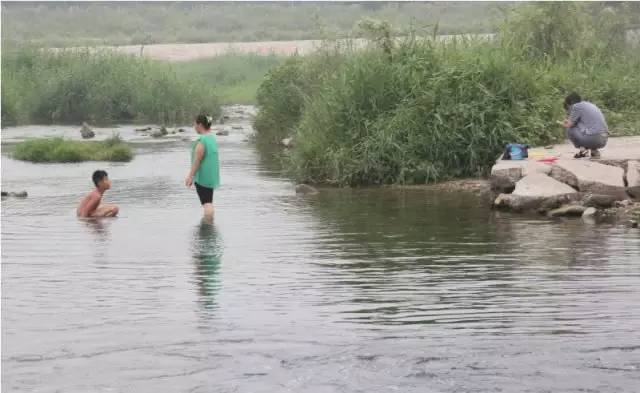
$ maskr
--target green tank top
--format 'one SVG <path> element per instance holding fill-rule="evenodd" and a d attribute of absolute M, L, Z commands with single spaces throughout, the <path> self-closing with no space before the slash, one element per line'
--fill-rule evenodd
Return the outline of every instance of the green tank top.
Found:
<path fill-rule="evenodd" d="M 195 148 L 199 142 L 202 144 L 205 150 L 204 155 L 199 168 L 194 177 L 194 182 L 202 186 L 210 188 L 219 188 L 220 182 L 218 148 L 214 134 L 207 134 L 205 135 L 200 135 L 197 140 L 193 143 L 191 151 L 191 162 L 193 163 Z"/>

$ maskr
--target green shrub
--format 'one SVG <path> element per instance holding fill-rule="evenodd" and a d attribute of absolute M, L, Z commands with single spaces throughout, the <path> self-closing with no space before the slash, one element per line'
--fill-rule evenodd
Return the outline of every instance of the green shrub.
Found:
<path fill-rule="evenodd" d="M 35 123 L 46 124 L 56 123 L 76 124 L 86 121 L 95 124 L 110 124 L 120 122 L 153 122 L 163 124 L 175 124 L 191 121 L 196 114 L 203 111 L 216 116 L 221 112 L 214 91 L 214 87 L 187 75 L 178 76 L 172 65 L 141 58 L 107 52 L 90 52 L 85 50 L 54 52 L 26 48 L 16 49 L 3 49 L 2 64 L 2 119 L 13 124 Z"/>
<path fill-rule="evenodd" d="M 15 159 L 40 163 L 53 163 L 51 162 L 63 163 L 89 161 L 108 161 L 129 162 L 133 157 L 133 153 L 131 148 L 116 135 L 104 141 L 74 141 L 61 138 L 52 138 L 30 139 L 16 145 L 12 155 Z"/>
<path fill-rule="evenodd" d="M 364 23 L 370 34 L 371 47 L 362 51 L 345 50 L 332 54 L 331 72 L 305 72 L 324 52 L 302 59 L 293 59 L 270 73 L 257 93 L 260 112 L 256 121 L 257 132 L 275 141 L 286 135 L 294 134 L 295 146 L 286 159 L 286 166 L 298 180 L 318 183 L 351 184 L 426 183 L 457 177 L 485 175 L 506 143 L 517 142 L 540 145 L 562 140 L 565 132 L 554 123 L 563 117 L 562 100 L 572 90 L 603 108 L 613 135 L 640 134 L 640 78 L 636 77 L 640 66 L 640 56 L 625 46 L 624 40 L 616 42 L 617 51 L 611 52 L 607 44 L 605 31 L 620 32 L 620 25 L 615 21 L 608 27 L 600 26 L 597 34 L 574 26 L 574 20 L 603 21 L 609 11 L 572 4 L 544 4 L 524 7 L 503 26 L 513 26 L 513 31 L 503 30 L 502 39 L 490 41 L 461 39 L 439 42 L 411 37 L 402 42 L 393 44 L 385 23 Z M 544 22 L 545 17 L 553 17 L 553 23 Z"/>

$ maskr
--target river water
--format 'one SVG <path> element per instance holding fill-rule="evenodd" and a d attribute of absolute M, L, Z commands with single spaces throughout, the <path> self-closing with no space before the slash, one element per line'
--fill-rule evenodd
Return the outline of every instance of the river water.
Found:
<path fill-rule="evenodd" d="M 318 196 L 296 196 L 293 185 L 262 158 L 246 140 L 247 121 L 239 120 L 246 127 L 219 138 L 223 186 L 215 195 L 216 215 L 214 224 L 203 223 L 195 191 L 184 188 L 189 142 L 178 137 L 151 144 L 125 126 L 118 130 L 136 146 L 136 157 L 131 163 L 33 164 L 9 159 L 5 143 L 2 158 L 2 190 L 28 190 L 29 198 L 2 200 L 2 392 L 612 392 L 640 391 L 640 232 L 617 225 L 587 225 L 578 220 L 556 221 L 491 212 L 476 196 L 447 191 L 323 189 Z M 76 202 L 91 187 L 90 174 L 99 167 L 107 170 L 114 184 L 105 199 L 120 204 L 120 218 L 81 222 L 73 216 Z M 32 133 L 76 134 L 76 127 L 3 129 L 4 143 Z"/>

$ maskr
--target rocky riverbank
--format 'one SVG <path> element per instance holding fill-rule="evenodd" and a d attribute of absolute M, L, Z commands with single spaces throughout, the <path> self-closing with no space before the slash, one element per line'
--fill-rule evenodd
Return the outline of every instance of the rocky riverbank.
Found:
<path fill-rule="evenodd" d="M 517 161 L 499 159 L 492 169 L 490 179 L 491 189 L 500 194 L 493 201 L 494 207 L 519 212 L 533 211 L 551 216 L 572 215 L 583 215 L 590 218 L 614 217 L 637 222 L 637 217 L 640 213 L 640 147 L 640 137 L 621 137 L 610 139 L 607 147 L 603 150 L 601 159 L 576 159 L 572 157 L 575 151 L 571 145 L 563 144 L 530 150 L 528 159 Z"/>

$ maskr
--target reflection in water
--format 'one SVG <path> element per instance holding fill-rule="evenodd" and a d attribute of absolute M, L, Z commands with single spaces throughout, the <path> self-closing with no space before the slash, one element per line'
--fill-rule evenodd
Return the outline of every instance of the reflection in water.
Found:
<path fill-rule="evenodd" d="M 196 280 L 198 287 L 201 303 L 206 310 L 212 310 L 216 308 L 215 296 L 219 286 L 218 272 L 220 267 L 221 251 L 220 239 L 215 225 L 213 221 L 204 218 L 196 228 L 193 244 L 193 257 L 196 269 Z"/>
<path fill-rule="evenodd" d="M 79 218 L 78 220 L 91 232 L 92 236 L 98 244 L 105 244 L 109 242 L 111 238 L 110 227 L 112 222 L 115 218 Z M 96 256 L 102 255 L 100 253 Z"/>

